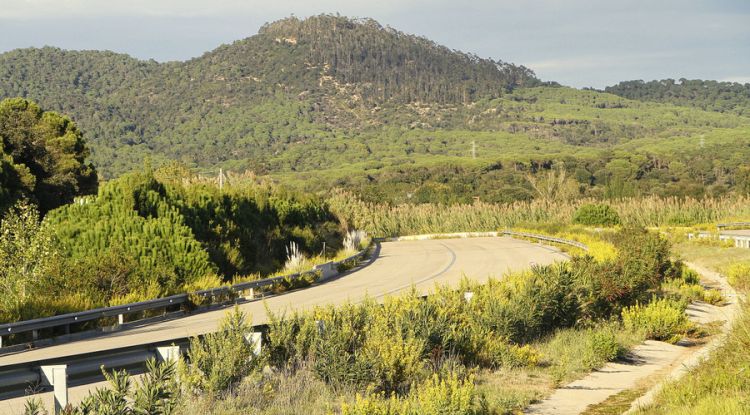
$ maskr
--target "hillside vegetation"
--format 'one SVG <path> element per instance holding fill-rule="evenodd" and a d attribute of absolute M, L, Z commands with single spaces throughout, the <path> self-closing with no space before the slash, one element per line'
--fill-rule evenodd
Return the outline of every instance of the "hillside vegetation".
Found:
<path fill-rule="evenodd" d="M 72 120 L 53 112 L 44 112 L 35 102 L 17 98 L 0 101 L 0 218 L 4 211 L 18 199 L 27 198 L 37 203 L 44 212 L 72 201 L 75 195 L 90 193 L 96 190 L 97 184 L 96 170 L 86 159 L 89 153 L 80 131 Z"/>
<path fill-rule="evenodd" d="M 639 80 L 622 82 L 604 89 L 607 92 L 631 99 L 646 101 L 666 102 L 678 105 L 698 107 L 705 110 L 734 113 L 742 115 L 750 115 L 750 83 L 723 82 L 706 80 L 688 80 L 683 78 L 676 82 L 672 79 L 646 82 Z"/>
<path fill-rule="evenodd" d="M 7 212 L 0 223 L 0 285 L 6 288 L 6 296 L 15 300 L 0 305 L 0 322 L 28 319 L 115 304 L 138 301 L 218 286 L 236 279 L 253 279 L 282 270 L 288 258 L 287 248 L 293 241 L 305 256 L 319 256 L 325 243 L 332 254 L 343 245 L 339 220 L 330 212 L 322 200 L 288 192 L 280 188 L 257 182 L 254 178 L 236 178 L 220 190 L 215 183 L 198 180 L 183 182 L 183 175 L 171 180 L 164 169 L 155 172 L 129 174 L 103 185 L 97 195 L 78 198 L 76 202 L 49 212 L 42 222 L 33 206 L 20 202 Z"/>
<path fill-rule="evenodd" d="M 162 63 L 142 61 L 111 52 L 67 51 L 51 48 L 17 50 L 0 55 L 0 97 L 22 96 L 37 100 L 43 107 L 72 115 L 86 132 L 95 165 L 103 178 L 111 178 L 140 166 L 147 155 L 156 166 L 174 159 L 204 174 L 217 174 L 219 168 L 240 172 L 250 170 L 313 192 L 339 185 L 351 189 L 369 201 L 468 203 L 475 198 L 493 203 L 537 198 L 527 178 L 565 167 L 573 196 L 612 197 L 647 195 L 718 196 L 734 189 L 750 190 L 750 171 L 743 165 L 747 155 L 750 120 L 741 109 L 746 101 L 741 86 L 694 81 L 664 87 L 671 91 L 656 99 L 653 85 L 611 87 L 614 94 L 565 88 L 538 80 L 528 68 L 447 49 L 428 40 L 385 27 L 372 20 L 323 15 L 300 20 L 293 17 L 263 26 L 257 35 L 218 48 L 190 61 Z M 684 106 L 686 101 L 711 103 L 693 108 Z"/>
<path fill-rule="evenodd" d="M 202 167 L 237 159 L 250 168 L 263 161 L 255 153 L 279 150 L 279 144 L 330 133 L 329 123 L 347 125 L 354 122 L 353 115 L 337 109 L 339 105 L 354 105 L 368 110 L 382 103 L 432 102 L 450 104 L 473 101 L 482 97 L 496 97 L 516 86 L 539 83 L 528 69 L 452 51 L 425 39 L 384 28 L 372 20 L 355 20 L 322 14 L 302 21 L 290 18 L 263 27 L 257 35 L 216 49 L 190 61 L 161 64 L 141 61 L 111 52 L 86 51 L 78 52 L 50 48 L 17 50 L 0 55 L 0 97 L 22 96 L 37 100 L 44 106 L 72 115 L 80 121 L 94 143 L 96 164 L 108 175 L 130 170 L 146 154 L 153 152 L 164 157 L 194 161 Z M 199 126 L 202 136 L 195 136 Z"/>

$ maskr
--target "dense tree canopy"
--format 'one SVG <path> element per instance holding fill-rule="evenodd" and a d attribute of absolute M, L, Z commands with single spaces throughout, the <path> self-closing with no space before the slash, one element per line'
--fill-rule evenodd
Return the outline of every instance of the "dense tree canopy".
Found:
<path fill-rule="evenodd" d="M 44 112 L 36 103 L 20 98 L 0 101 L 0 212 L 16 199 L 26 197 L 34 199 L 43 211 L 71 202 L 76 195 L 90 193 L 96 190 L 97 182 L 96 173 L 92 165 L 85 161 L 89 153 L 82 136 L 75 123 L 68 118 L 53 112 Z"/>
<path fill-rule="evenodd" d="M 361 112 L 368 112 L 378 105 L 424 102 L 455 104 L 469 103 L 481 98 L 493 98 L 517 87 L 539 83 L 532 72 L 526 68 L 449 50 L 425 39 L 384 28 L 374 22 L 324 15 L 302 20 L 290 18 L 263 27 L 258 35 L 219 48 L 191 61 L 160 64 L 110 52 L 84 51 L 64 51 L 56 48 L 26 49 L 0 54 L 0 97 L 22 96 L 42 102 L 44 106 L 74 116 L 85 129 L 93 144 L 93 159 L 105 178 L 128 171 L 140 165 L 144 155 L 153 154 L 155 163 L 169 158 L 204 167 L 232 161 L 243 168 L 262 169 L 266 157 L 290 143 L 330 136 L 333 128 L 361 127 Z"/>
<path fill-rule="evenodd" d="M 646 82 L 639 80 L 621 82 L 616 85 L 605 88 L 605 91 L 614 94 L 631 99 L 646 101 L 666 102 L 678 105 L 692 106 L 711 111 L 728 112 L 746 115 L 750 114 L 750 83 L 723 82 L 707 80 L 688 80 L 683 78 L 677 82 L 672 79 L 657 80 Z"/>

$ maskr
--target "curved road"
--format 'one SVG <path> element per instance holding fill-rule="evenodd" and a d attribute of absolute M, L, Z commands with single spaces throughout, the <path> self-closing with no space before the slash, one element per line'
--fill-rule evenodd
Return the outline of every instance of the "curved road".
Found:
<path fill-rule="evenodd" d="M 358 270 L 327 282 L 304 289 L 240 305 L 240 309 L 252 317 L 252 324 L 262 324 L 267 321 L 266 304 L 274 313 L 283 313 L 293 309 L 302 310 L 321 305 L 360 301 L 368 296 L 378 299 L 407 290 L 413 285 L 420 292 L 427 293 L 437 284 L 456 285 L 465 275 L 477 281 L 486 281 L 490 276 L 501 277 L 507 272 L 525 269 L 532 264 L 545 264 L 567 259 L 565 255 L 555 248 L 506 237 L 484 237 L 479 238 L 386 242 L 381 244 L 379 255 L 368 265 Z M 91 338 L 27 351 L 0 357 L 0 367 L 14 364 L 79 355 L 130 346 L 144 345 L 189 337 L 215 331 L 218 323 L 226 313 L 226 308 L 101 335 Z M 1 414 L 4 405 L 0 404 Z"/>

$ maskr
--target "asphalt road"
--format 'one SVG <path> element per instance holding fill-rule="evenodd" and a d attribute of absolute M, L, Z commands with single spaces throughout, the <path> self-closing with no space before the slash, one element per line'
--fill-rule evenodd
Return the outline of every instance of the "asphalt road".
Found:
<path fill-rule="evenodd" d="M 304 289 L 240 305 L 240 309 L 252 317 L 252 324 L 262 324 L 267 322 L 266 306 L 275 313 L 309 309 L 319 305 L 358 302 L 369 296 L 378 299 L 407 290 L 413 286 L 422 293 L 428 293 L 437 284 L 456 285 L 465 276 L 478 281 L 484 281 L 491 277 L 501 277 L 508 272 L 526 269 L 532 264 L 545 264 L 567 259 L 565 255 L 555 248 L 505 237 L 478 238 L 388 242 L 382 243 L 378 256 L 368 265 L 356 271 L 327 282 Z M 225 309 L 192 315 L 172 320 L 155 323 L 73 342 L 36 349 L 0 357 L 0 366 L 31 362 L 43 359 L 62 358 L 130 346 L 144 345 L 189 337 L 215 331 L 218 323 L 226 313 Z M 10 401 L 0 402 L 0 413 L 5 413 L 19 403 Z M 76 401 L 76 388 L 71 388 L 71 400 Z"/>

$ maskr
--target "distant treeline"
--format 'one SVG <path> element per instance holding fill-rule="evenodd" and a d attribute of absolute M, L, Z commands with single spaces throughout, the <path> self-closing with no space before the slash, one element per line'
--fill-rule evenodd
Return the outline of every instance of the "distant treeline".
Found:
<path fill-rule="evenodd" d="M 750 83 L 723 82 L 707 80 L 689 80 L 682 78 L 677 82 L 672 79 L 657 80 L 646 82 L 639 80 L 621 82 L 616 85 L 605 88 L 606 92 L 614 94 L 631 99 L 671 103 L 677 105 L 692 106 L 711 111 L 728 112 L 744 115 L 750 115 Z"/>

